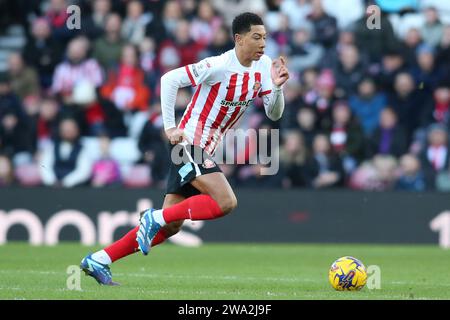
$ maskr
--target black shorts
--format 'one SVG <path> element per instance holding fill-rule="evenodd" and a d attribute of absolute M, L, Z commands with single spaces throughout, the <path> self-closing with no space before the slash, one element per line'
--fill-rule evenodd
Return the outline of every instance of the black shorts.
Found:
<path fill-rule="evenodd" d="M 169 149 L 170 165 L 166 190 L 166 194 L 178 194 L 186 198 L 202 193 L 189 183 L 197 177 L 203 175 L 215 172 L 221 172 L 219 167 L 212 158 L 212 157 L 205 152 L 200 147 L 185 143 L 181 143 L 176 145 L 169 144 Z"/>

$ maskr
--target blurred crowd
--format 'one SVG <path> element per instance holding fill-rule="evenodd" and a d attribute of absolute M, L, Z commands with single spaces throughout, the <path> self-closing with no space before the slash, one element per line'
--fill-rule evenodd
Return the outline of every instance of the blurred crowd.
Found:
<path fill-rule="evenodd" d="M 284 117 L 275 123 L 265 117 L 262 102 L 258 99 L 239 123 L 245 129 L 280 129 L 279 170 L 276 175 L 264 175 L 267 166 L 260 164 L 220 165 L 233 186 L 285 188 L 332 188 L 341 187 L 363 190 L 450 191 L 450 2 L 428 0 L 166 0 L 20 0 L 12 1 L 0 0 L 0 186 L 35 186 L 154 187 L 163 188 L 168 168 L 169 157 L 160 109 L 160 78 L 165 72 L 229 50 L 234 46 L 230 30 L 231 20 L 239 13 L 249 11 L 262 15 L 267 29 L 266 54 L 273 58 L 286 56 L 291 77 L 283 89 L 286 103 Z M 66 23 L 70 16 L 65 9 L 73 3 L 81 7 L 81 29 L 68 29 Z M 235 159 L 248 160 L 258 151 L 257 141 L 249 140 L 237 149 Z M 176 116 L 181 117 L 192 94 L 192 88 L 179 89 L 176 105 Z M 381 8 L 380 17 L 372 17 L 379 12 L 365 10 L 373 3 Z"/>

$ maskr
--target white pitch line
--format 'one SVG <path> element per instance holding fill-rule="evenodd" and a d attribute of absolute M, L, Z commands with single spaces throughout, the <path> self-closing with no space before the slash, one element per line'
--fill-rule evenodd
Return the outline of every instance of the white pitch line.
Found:
<path fill-rule="evenodd" d="M 157 278 L 187 279 L 193 279 L 220 280 L 243 281 L 264 281 L 287 282 L 321 282 L 316 280 L 304 278 L 296 278 L 274 277 L 261 277 L 239 276 L 219 276 L 197 275 L 162 275 L 158 274 L 138 273 L 115 273 L 114 276 L 129 276 L 134 277 Z M 45 271 L 23 270 L 0 270 L 0 273 L 25 273 L 29 274 L 50 275 L 66 275 L 66 272 Z"/>

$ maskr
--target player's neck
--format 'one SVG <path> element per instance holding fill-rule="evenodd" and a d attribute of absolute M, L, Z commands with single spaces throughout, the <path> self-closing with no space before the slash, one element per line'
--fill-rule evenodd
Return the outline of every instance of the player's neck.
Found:
<path fill-rule="evenodd" d="M 238 60 L 242 66 L 246 67 L 250 67 L 252 64 L 252 59 L 248 57 L 245 56 L 245 53 L 238 49 L 240 48 L 236 47 L 235 49 L 236 55 L 238 59 Z"/>

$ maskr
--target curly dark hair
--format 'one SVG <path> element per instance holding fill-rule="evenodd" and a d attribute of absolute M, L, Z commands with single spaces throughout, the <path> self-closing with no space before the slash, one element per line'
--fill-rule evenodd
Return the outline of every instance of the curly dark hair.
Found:
<path fill-rule="evenodd" d="M 232 26 L 233 37 L 237 34 L 242 34 L 246 33 L 250 31 L 252 25 L 264 25 L 262 18 L 256 14 L 250 12 L 246 12 L 237 16 L 233 19 Z"/>

